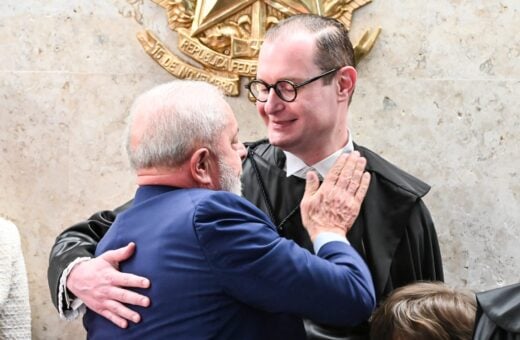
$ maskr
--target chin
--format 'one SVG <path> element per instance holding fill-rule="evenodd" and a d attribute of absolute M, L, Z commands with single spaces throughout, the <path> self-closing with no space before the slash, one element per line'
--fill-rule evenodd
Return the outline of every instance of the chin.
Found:
<path fill-rule="evenodd" d="M 288 144 L 282 139 L 284 138 L 279 138 L 271 136 L 269 136 L 269 143 L 273 145 L 278 147 L 282 147 L 286 144 Z"/>
<path fill-rule="evenodd" d="M 236 181 L 232 183 L 228 183 L 231 184 L 227 187 L 222 189 L 224 190 L 239 196 L 242 196 L 242 185 L 240 181 L 236 182 Z"/>
<path fill-rule="evenodd" d="M 220 190 L 228 191 L 237 195 L 240 196 L 242 195 L 242 184 L 240 176 L 241 170 L 237 173 L 229 166 L 223 162 L 219 160 L 220 178 L 219 177 Z"/>
<path fill-rule="evenodd" d="M 285 151 L 287 151 L 291 152 L 291 143 L 287 141 L 274 139 L 269 139 L 269 143 L 272 145 L 277 147 Z"/>

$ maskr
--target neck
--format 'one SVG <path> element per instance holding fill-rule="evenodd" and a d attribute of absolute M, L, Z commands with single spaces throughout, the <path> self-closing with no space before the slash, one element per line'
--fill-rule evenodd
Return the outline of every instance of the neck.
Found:
<path fill-rule="evenodd" d="M 309 166 L 317 163 L 326 158 L 338 150 L 344 147 L 347 143 L 349 139 L 349 133 L 348 129 L 345 129 L 345 132 L 341 134 L 330 134 L 336 137 L 329 137 L 328 135 L 326 140 L 316 140 L 316 144 L 311 147 L 309 147 L 300 152 L 294 152 L 290 150 L 286 150 L 292 153 L 299 158 Z"/>
<path fill-rule="evenodd" d="M 136 181 L 138 185 L 161 185 L 184 188 L 192 187 L 196 186 L 191 176 L 188 176 L 189 172 L 185 170 L 183 165 L 175 168 L 159 167 L 146 168 L 137 170 L 137 177 Z"/>

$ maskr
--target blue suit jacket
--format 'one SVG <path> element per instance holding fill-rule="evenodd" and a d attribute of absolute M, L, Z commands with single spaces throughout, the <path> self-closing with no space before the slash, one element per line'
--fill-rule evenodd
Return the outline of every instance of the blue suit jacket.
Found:
<path fill-rule="evenodd" d="M 375 304 L 374 292 L 370 274 L 362 259 L 351 246 L 340 242 L 331 242 L 324 245 L 316 257 L 291 241 L 280 237 L 266 215 L 246 200 L 228 192 L 199 189 L 179 189 L 163 186 L 143 186 L 138 189 L 133 206 L 121 214 L 98 245 L 96 254 L 121 247 L 132 241 L 137 245 L 135 256 L 120 265 L 122 271 L 147 277 L 152 281 L 149 290 L 135 290 L 149 296 L 152 302 L 149 308 L 132 307 L 142 315 L 142 321 L 121 330 L 102 317 L 90 311 L 83 318 L 90 339 L 130 338 L 141 339 L 303 339 L 305 335 L 301 318 L 305 317 L 321 323 L 337 325 L 354 325 L 368 318 Z"/>

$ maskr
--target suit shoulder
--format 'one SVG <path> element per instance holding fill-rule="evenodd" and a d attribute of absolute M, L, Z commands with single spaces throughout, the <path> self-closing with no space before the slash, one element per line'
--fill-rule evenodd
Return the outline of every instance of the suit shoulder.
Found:
<path fill-rule="evenodd" d="M 233 230 L 248 233 L 254 230 L 254 226 L 259 230 L 264 230 L 263 228 L 267 227 L 275 232 L 275 228 L 265 214 L 255 206 L 245 199 L 235 194 L 224 191 L 214 191 L 197 202 L 194 208 L 194 213 L 193 217 L 194 225 L 197 231 L 206 235 L 210 232 L 229 233 L 233 233 Z"/>
<path fill-rule="evenodd" d="M 199 209 L 203 207 L 202 211 L 210 211 L 212 210 L 224 212 L 236 211 L 236 213 L 251 215 L 255 215 L 264 218 L 265 214 L 250 202 L 244 198 L 231 192 L 219 190 L 218 191 L 206 190 L 210 192 L 196 201 Z"/>
<path fill-rule="evenodd" d="M 399 168 L 371 150 L 365 147 L 355 144 L 355 149 L 359 151 L 363 157 L 367 158 L 367 170 L 368 172 L 377 174 L 378 179 L 388 182 L 387 184 L 398 188 L 420 198 L 427 194 L 431 187 L 426 183 L 412 175 Z"/>

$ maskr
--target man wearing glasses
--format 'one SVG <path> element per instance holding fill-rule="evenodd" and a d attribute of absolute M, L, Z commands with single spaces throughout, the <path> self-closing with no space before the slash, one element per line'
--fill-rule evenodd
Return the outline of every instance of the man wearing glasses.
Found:
<path fill-rule="evenodd" d="M 360 213 L 348 237 L 349 241 L 362 255 L 371 271 L 378 301 L 396 288 L 418 280 L 444 280 L 439 247 L 434 226 L 429 213 L 421 198 L 430 190 L 429 186 L 386 161 L 370 150 L 353 143 L 347 120 L 349 106 L 355 87 L 357 75 L 354 65 L 353 49 L 344 26 L 336 20 L 312 15 L 300 15 L 286 19 L 268 31 L 259 55 L 257 78 L 247 85 L 250 95 L 256 99 L 257 109 L 267 127 L 269 139 L 248 144 L 248 155 L 243 164 L 243 195 L 267 214 L 276 226 L 281 235 L 312 251 L 312 243 L 302 225 L 299 206 L 304 190 L 306 173 L 310 170 L 316 171 L 323 178 L 340 154 L 358 150 L 367 160 L 366 170 L 371 173 L 371 183 Z M 50 257 L 49 283 L 54 302 L 60 305 L 60 310 L 70 311 L 69 292 L 79 297 L 92 309 L 104 315 L 120 326 L 127 326 L 127 320 L 138 321 L 139 315 L 121 303 L 147 306 L 151 301 L 123 287 L 145 287 L 150 283 L 142 278 L 116 272 L 110 267 L 132 255 L 132 246 L 124 247 L 117 253 L 71 265 L 72 261 L 81 256 L 91 256 L 97 242 L 115 219 L 115 213 L 105 211 L 63 232 L 57 240 Z M 362 339 L 368 337 L 368 322 L 351 329 L 338 329 L 306 322 L 308 339 Z"/>

